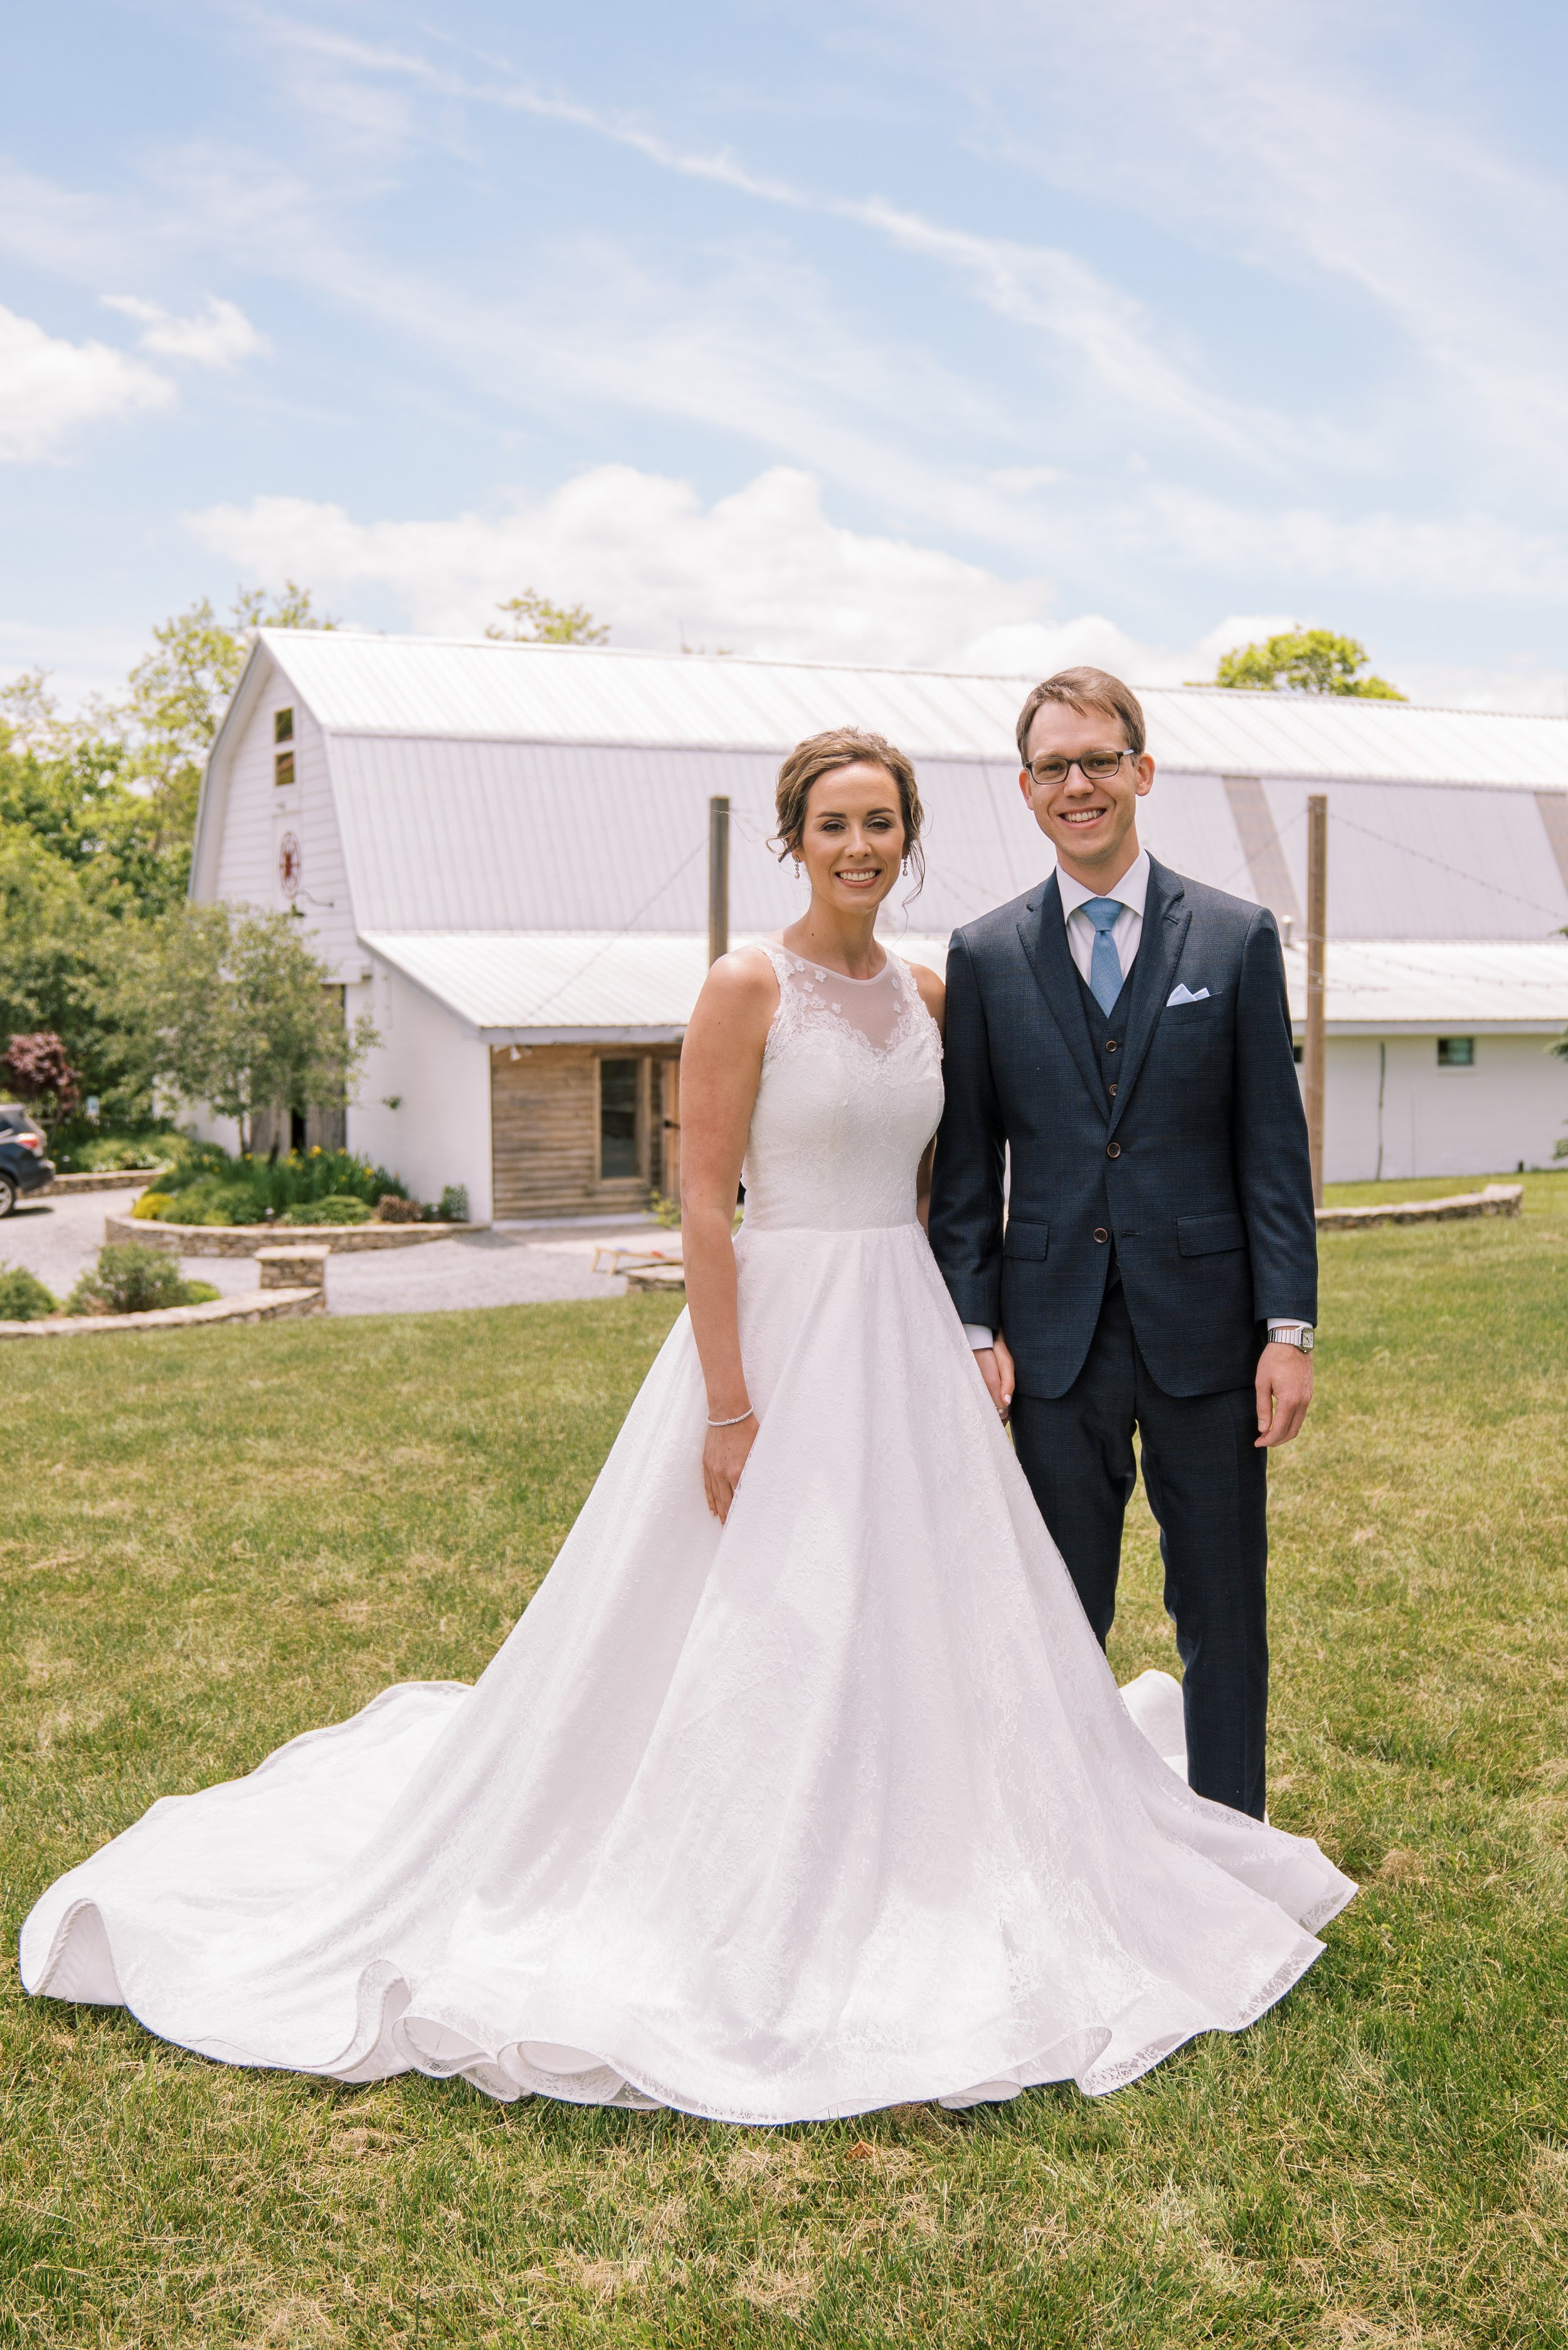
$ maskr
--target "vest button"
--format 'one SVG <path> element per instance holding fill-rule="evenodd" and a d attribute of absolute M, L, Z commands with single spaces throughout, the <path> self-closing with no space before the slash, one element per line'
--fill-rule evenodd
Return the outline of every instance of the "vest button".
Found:
<path fill-rule="evenodd" d="M 1118 1049 L 1117 1040 L 1114 1038 L 1106 1040 L 1105 1050 L 1113 1053 Z"/>
<path fill-rule="evenodd" d="M 1114 1159 L 1121 1156 L 1121 1146 L 1116 1142 L 1112 1141 L 1106 1145 L 1106 1154 L 1107 1158 Z"/>
<path fill-rule="evenodd" d="M 1104 1228 L 1096 1228 L 1093 1237 L 1096 1243 L 1106 1243 L 1109 1238 L 1108 1232 Z"/>

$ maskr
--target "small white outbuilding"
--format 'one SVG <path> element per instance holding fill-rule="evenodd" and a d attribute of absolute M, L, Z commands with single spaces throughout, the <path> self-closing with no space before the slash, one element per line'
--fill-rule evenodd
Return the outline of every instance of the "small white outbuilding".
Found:
<path fill-rule="evenodd" d="M 799 893 L 768 847 L 777 763 L 796 739 L 847 723 L 886 734 L 916 759 L 928 813 L 926 889 L 884 920 L 888 937 L 939 968 L 950 929 L 1035 884 L 1051 856 L 1017 795 L 1012 720 L 1032 681 L 557 647 L 265 630 L 258 637 L 209 759 L 198 823 L 192 896 L 293 910 L 342 990 L 347 1016 L 369 1010 L 382 1036 L 341 1123 L 348 1143 L 394 1169 L 423 1198 L 462 1182 L 475 1221 L 624 1213 L 677 1179 L 679 1044 L 706 965 L 707 800 L 732 801 L 732 935 L 754 937 L 793 919 Z M 1175 868 L 1273 908 L 1284 931 L 1293 1013 L 1304 1016 L 1305 799 L 1322 790 L 1330 806 L 1326 1174 L 1329 1180 L 1466 1174 L 1548 1163 L 1568 1120 L 1568 1065 L 1549 1051 L 1568 1021 L 1568 720 L 1204 689 L 1153 689 L 1144 695 L 1158 774 L 1140 822 L 1148 847 Z"/>

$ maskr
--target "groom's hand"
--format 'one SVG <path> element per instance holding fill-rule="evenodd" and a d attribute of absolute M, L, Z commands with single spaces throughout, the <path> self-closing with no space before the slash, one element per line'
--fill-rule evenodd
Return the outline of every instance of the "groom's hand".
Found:
<path fill-rule="evenodd" d="M 1255 1448 L 1271 1448 L 1291 1441 L 1301 1430 L 1313 1398 L 1313 1363 L 1311 1355 L 1289 1345 L 1272 1343 L 1264 1347 L 1258 1364 L 1255 1385 L 1258 1432 Z"/>
<path fill-rule="evenodd" d="M 1004 1424 L 1008 1419 L 1015 1384 L 1015 1373 L 1013 1360 L 1004 1340 L 999 1332 L 992 1347 L 975 1350 L 975 1358 L 993 1404 Z"/>

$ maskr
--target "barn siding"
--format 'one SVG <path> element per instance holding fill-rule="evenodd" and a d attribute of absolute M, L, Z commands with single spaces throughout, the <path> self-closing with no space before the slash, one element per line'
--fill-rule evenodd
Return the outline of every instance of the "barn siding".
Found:
<path fill-rule="evenodd" d="M 279 850 L 284 835 L 292 831 L 301 846 L 300 888 L 295 901 L 303 918 L 299 929 L 307 944 L 327 963 L 338 983 L 358 979 L 364 958 L 357 941 L 347 870 L 328 768 L 326 739 L 317 720 L 280 671 L 274 668 L 257 696 L 233 756 L 213 898 L 286 911 L 291 904 L 279 884 Z M 295 782 L 280 789 L 275 783 L 274 717 L 283 705 L 294 708 Z"/>
<path fill-rule="evenodd" d="M 498 1220 L 527 1220 L 552 1215 L 637 1213 L 646 1210 L 651 1184 L 665 1188 L 660 1056 L 620 1048 L 538 1047 L 520 1049 L 514 1060 L 510 1047 L 495 1047 L 491 1055 L 492 1132 L 493 1213 Z M 598 1159 L 598 1060 L 606 1058 L 636 1058 L 647 1065 L 641 1084 L 639 1126 L 643 1173 L 635 1179 L 600 1180 Z"/>

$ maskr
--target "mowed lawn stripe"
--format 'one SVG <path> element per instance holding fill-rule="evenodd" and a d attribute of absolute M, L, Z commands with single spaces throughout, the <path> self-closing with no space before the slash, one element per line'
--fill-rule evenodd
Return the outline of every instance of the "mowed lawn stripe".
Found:
<path fill-rule="evenodd" d="M 1563 1439 L 1568 1315 L 1568 1177 L 1529 1178 L 1523 1219 L 1326 1238 L 1319 1399 L 1305 1440 L 1274 1462 L 1272 1799 L 1275 1820 L 1314 1835 L 1365 1887 L 1304 1982 L 1251 2033 L 1200 2042 L 1109 2101 L 1052 2088 L 966 2117 L 918 2107 L 836 2126 L 765 2132 L 531 2103 L 504 2110 L 463 2086 L 410 2077 L 358 2090 L 213 2066 L 153 2042 L 122 2013 L 25 2001 L 9 1959 L 0 1986 L 0 2339 L 46 2345 L 521 2344 L 1125 2345 L 1568 2345 L 1568 1480 Z M 397 1678 L 472 1679 L 514 1620 L 557 1549 L 673 1313 L 668 1300 L 633 1300 L 123 1339 L 5 1365 L 0 1869 L 10 1940 L 36 1890 L 157 1798 L 246 1770 L 288 1735 L 347 1713 Z M 1153 1532 L 1139 1503 L 1112 1658 L 1120 1677 L 1172 1659 Z"/>

